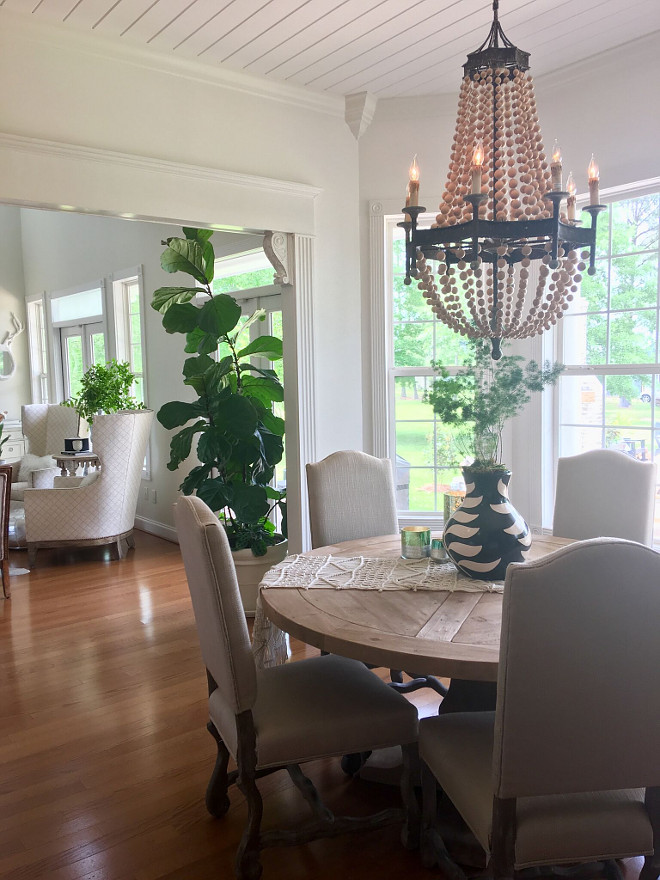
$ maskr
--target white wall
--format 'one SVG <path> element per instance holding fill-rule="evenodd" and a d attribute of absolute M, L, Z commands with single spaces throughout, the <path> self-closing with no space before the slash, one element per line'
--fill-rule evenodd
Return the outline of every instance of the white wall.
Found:
<path fill-rule="evenodd" d="M 566 173 L 572 168 L 580 192 L 587 191 L 586 168 L 593 151 L 600 166 L 601 190 L 660 175 L 660 115 L 654 111 L 660 78 L 660 57 L 655 34 L 534 81 L 540 120 L 547 149 L 557 137 L 562 148 Z M 369 449 L 372 436 L 370 342 L 373 332 L 369 311 L 369 201 L 393 199 L 403 206 L 409 164 L 415 152 L 420 166 L 420 203 L 432 211 L 437 208 L 446 177 L 454 129 L 461 70 L 457 64 L 455 95 L 379 101 L 373 122 L 360 141 L 360 200 L 363 307 L 363 345 L 365 449 Z M 540 401 L 514 423 L 510 449 L 515 463 L 511 497 L 531 523 L 540 523 L 541 467 Z M 528 346 L 528 351 L 540 356 L 540 347 Z"/>
<path fill-rule="evenodd" d="M 7 332 L 14 332 L 11 320 L 12 313 L 26 326 L 26 315 L 21 242 L 20 217 L 17 210 L 7 206 L 0 205 L 0 341 L 5 338 Z M 0 411 L 7 411 L 7 418 L 13 420 L 20 419 L 20 409 L 22 404 L 29 401 L 30 390 L 29 373 L 27 368 L 28 360 L 27 331 L 24 331 L 15 337 L 11 345 L 11 353 L 14 357 L 16 369 L 13 375 L 0 381 Z"/>
<path fill-rule="evenodd" d="M 362 446 L 362 414 L 358 216 L 358 146 L 343 119 L 343 101 L 292 87 L 270 85 L 258 78 L 232 74 L 128 48 L 117 50 L 92 34 L 84 37 L 53 26 L 42 26 L 4 10 L 0 38 L 0 80 L 14 85 L 0 92 L 0 201 L 53 206 L 65 204 L 82 211 L 120 213 L 129 212 L 140 217 L 182 220 L 194 225 L 220 225 L 310 233 L 315 236 L 313 289 L 314 347 L 311 361 L 315 383 L 314 408 L 318 458 L 338 448 Z M 166 343 L 149 352 L 155 363 L 158 383 L 179 372 L 170 362 Z M 260 187 L 240 175 L 258 175 L 269 179 Z M 156 403 L 161 395 L 153 383 L 150 390 Z"/>

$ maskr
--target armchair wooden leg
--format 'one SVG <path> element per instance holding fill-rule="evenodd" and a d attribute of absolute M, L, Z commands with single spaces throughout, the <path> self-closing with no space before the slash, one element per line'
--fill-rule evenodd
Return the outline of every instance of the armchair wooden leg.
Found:
<path fill-rule="evenodd" d="M 37 563 L 37 556 L 38 544 L 34 543 L 28 542 L 27 546 L 28 556 L 28 564 L 30 569 L 35 568 Z"/>
<path fill-rule="evenodd" d="M 8 599 L 11 595 L 10 583 L 9 574 L 9 564 L 7 559 L 3 559 L 1 565 L 1 573 L 3 596 Z"/>

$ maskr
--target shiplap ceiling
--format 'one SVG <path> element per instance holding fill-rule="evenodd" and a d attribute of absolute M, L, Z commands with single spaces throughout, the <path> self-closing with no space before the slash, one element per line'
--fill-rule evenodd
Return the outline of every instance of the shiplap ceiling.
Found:
<path fill-rule="evenodd" d="M 340 96 L 368 91 L 381 98 L 457 91 L 466 54 L 477 48 L 486 36 L 493 16 L 491 0 L 0 0 L 0 7 L 43 21 L 57 22 L 94 36 L 142 46 L 209 65 L 221 65 Z M 500 19 L 508 39 L 531 54 L 531 72 L 535 77 L 660 30 L 660 0 L 500 0 Z"/>

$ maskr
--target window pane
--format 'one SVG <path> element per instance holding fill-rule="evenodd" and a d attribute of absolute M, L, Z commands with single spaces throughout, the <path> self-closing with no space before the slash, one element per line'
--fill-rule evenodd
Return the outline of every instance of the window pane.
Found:
<path fill-rule="evenodd" d="M 658 299 L 658 266 L 657 255 L 653 254 L 621 256 L 612 260 L 611 291 L 611 309 L 628 309 L 650 307 L 655 307 Z"/>
<path fill-rule="evenodd" d="M 563 424 L 574 425 L 601 425 L 603 418 L 603 377 L 588 375 L 584 376 L 561 376 L 559 383 L 560 409 L 560 419 Z M 562 454 L 575 454 L 562 452 Z"/>
<path fill-rule="evenodd" d="M 436 495 L 434 477 L 434 470 L 431 468 L 422 469 L 418 468 L 411 468 L 409 472 L 410 476 L 409 491 L 409 509 L 416 511 L 432 511 L 436 510 Z"/>
<path fill-rule="evenodd" d="M 393 284 L 394 288 L 393 295 L 393 319 L 395 323 L 409 321 L 432 321 L 433 314 L 424 297 L 422 291 L 418 290 L 417 282 L 413 281 L 411 285 L 405 285 L 402 277 L 395 277 Z"/>
<path fill-rule="evenodd" d="M 658 206 L 659 198 L 658 194 L 650 195 L 614 203 L 612 207 L 612 255 L 650 249 L 658 248 Z"/>
<path fill-rule="evenodd" d="M 106 363 L 105 344 L 105 338 L 103 333 L 94 333 L 91 338 L 92 344 L 92 358 L 95 365 Z"/>
<path fill-rule="evenodd" d="M 599 428 L 579 426 L 567 426 L 563 425 L 560 430 L 560 435 L 559 454 L 561 457 L 575 455 L 590 450 L 602 448 L 602 430 Z"/>
<path fill-rule="evenodd" d="M 413 322 L 394 324 L 393 332 L 394 362 L 394 367 L 416 366 L 430 366 L 433 356 L 433 326 L 432 322 L 423 323 Z"/>
<path fill-rule="evenodd" d="M 562 319 L 564 338 L 564 351 L 562 360 L 566 364 L 602 364 L 606 362 L 607 340 L 607 316 L 603 314 L 591 314 L 587 315 L 568 315 Z"/>
<path fill-rule="evenodd" d="M 582 274 L 579 296 L 574 299 L 570 312 L 585 311 L 603 311 L 607 309 L 608 282 L 608 264 L 604 261 L 598 261 L 595 266 L 596 274 L 592 276 L 585 270 Z"/>
<path fill-rule="evenodd" d="M 606 426 L 651 426 L 651 399 L 652 377 L 647 375 L 606 376 L 605 421 Z"/>
<path fill-rule="evenodd" d="M 656 325 L 657 315 L 656 310 L 647 310 L 612 314 L 610 322 L 610 363 L 617 364 L 654 363 L 656 359 Z"/>
<path fill-rule="evenodd" d="M 433 377 L 398 376 L 395 380 L 395 420 L 427 420 L 434 421 L 434 414 L 432 406 L 423 400 L 424 394 L 433 381 Z"/>
<path fill-rule="evenodd" d="M 131 368 L 133 372 L 138 373 L 143 373 L 142 351 L 140 345 L 134 345 L 131 349 Z"/>
<path fill-rule="evenodd" d="M 468 355 L 468 345 L 464 337 L 454 331 L 440 321 L 435 320 L 436 335 L 434 359 L 438 363 L 448 367 L 453 366 L 462 366 Z"/>
<path fill-rule="evenodd" d="M 140 313 L 130 315 L 130 322 L 131 344 L 141 344 L 141 328 Z"/>
<path fill-rule="evenodd" d="M 611 206 L 609 206 L 607 211 L 601 213 L 598 217 L 596 239 L 596 251 L 597 257 L 605 256 L 609 256 L 609 235 L 611 212 Z M 586 212 L 582 213 L 583 223 L 588 224 L 588 216 Z"/>
<path fill-rule="evenodd" d="M 51 300 L 52 318 L 54 322 L 71 321 L 89 317 L 94 317 L 103 314 L 102 293 L 101 288 L 91 290 L 65 296 L 56 297 Z"/>
<path fill-rule="evenodd" d="M 69 396 L 76 396 L 80 390 L 83 371 L 82 340 L 82 336 L 67 336 L 66 341 L 67 364 L 68 384 L 68 392 Z"/>

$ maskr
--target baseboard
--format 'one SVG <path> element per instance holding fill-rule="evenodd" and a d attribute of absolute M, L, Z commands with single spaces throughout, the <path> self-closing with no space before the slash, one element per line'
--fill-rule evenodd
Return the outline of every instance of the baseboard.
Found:
<path fill-rule="evenodd" d="M 139 515 L 135 517 L 135 528 L 157 536 L 174 543 L 178 543 L 178 537 L 175 528 Z"/>

